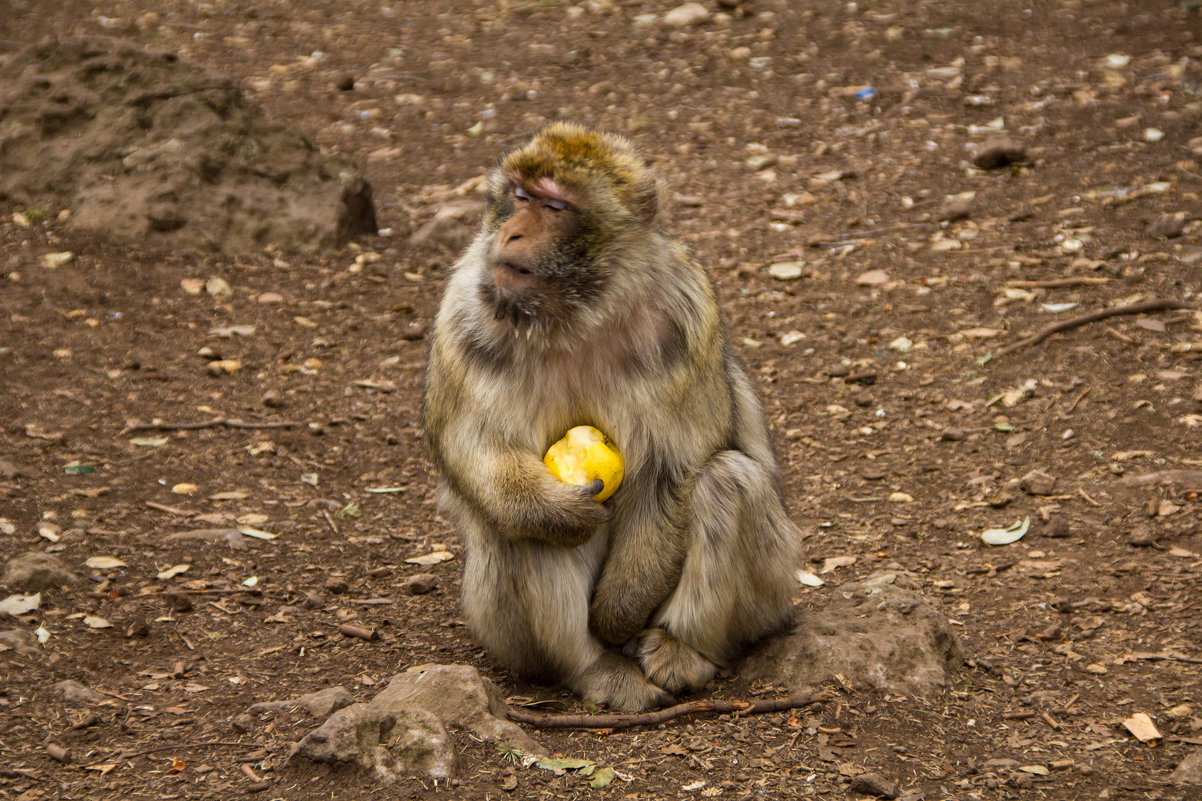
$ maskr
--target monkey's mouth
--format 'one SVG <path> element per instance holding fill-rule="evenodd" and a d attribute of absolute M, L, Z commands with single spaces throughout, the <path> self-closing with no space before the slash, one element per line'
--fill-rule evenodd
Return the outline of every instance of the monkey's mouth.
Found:
<path fill-rule="evenodd" d="M 530 289 L 538 282 L 538 277 L 530 270 L 522 266 L 508 262 L 497 262 L 493 270 L 493 276 L 496 286 L 503 292 L 520 292 Z"/>

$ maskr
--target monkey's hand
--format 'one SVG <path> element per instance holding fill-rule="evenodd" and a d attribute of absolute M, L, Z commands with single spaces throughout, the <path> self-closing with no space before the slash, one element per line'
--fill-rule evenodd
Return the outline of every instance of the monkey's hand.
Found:
<path fill-rule="evenodd" d="M 593 500 L 604 484 L 598 479 L 586 485 L 571 485 L 562 483 L 547 474 L 548 481 L 539 487 L 540 495 L 518 505 L 512 518 L 515 525 L 511 532 L 514 536 L 539 539 L 560 547 L 570 548 L 580 546 L 589 540 L 601 525 L 612 517 L 612 507 Z"/>

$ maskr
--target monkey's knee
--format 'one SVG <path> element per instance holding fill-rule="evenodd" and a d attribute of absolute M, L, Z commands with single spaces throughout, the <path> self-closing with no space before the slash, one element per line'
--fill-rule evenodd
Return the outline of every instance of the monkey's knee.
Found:
<path fill-rule="evenodd" d="M 634 649 L 644 673 L 650 681 L 675 694 L 694 692 L 702 688 L 717 673 L 717 666 L 663 628 L 658 627 L 646 630 L 639 635 Z"/>
<path fill-rule="evenodd" d="M 587 701 L 605 705 L 619 712 L 639 712 L 667 705 L 674 700 L 670 694 L 660 687 L 650 682 L 636 663 L 613 651 L 606 651 L 581 675 L 574 688 Z"/>

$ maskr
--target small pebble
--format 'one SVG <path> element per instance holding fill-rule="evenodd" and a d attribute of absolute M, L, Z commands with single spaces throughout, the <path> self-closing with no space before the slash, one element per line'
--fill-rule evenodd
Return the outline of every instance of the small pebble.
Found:
<path fill-rule="evenodd" d="M 993 138 L 987 140 L 978 147 L 972 158 L 973 165 L 979 169 L 986 170 L 1001 168 L 1017 162 L 1025 161 L 1027 157 L 1025 146 L 1016 140 L 1008 138 Z"/>
<path fill-rule="evenodd" d="M 897 783 L 878 773 L 865 773 L 853 778 L 850 787 L 851 791 L 887 799 L 895 799 L 897 795 Z"/>
<path fill-rule="evenodd" d="M 1156 543 L 1156 535 L 1148 526 L 1137 526 L 1128 533 L 1127 538 L 1127 543 L 1133 547 L 1153 547 Z"/>
<path fill-rule="evenodd" d="M 1147 230 L 1148 235 L 1152 237 L 1170 239 L 1180 237 L 1184 232 L 1186 216 L 1185 212 L 1164 213 L 1150 224 Z"/>
<path fill-rule="evenodd" d="M 424 573 L 410 576 L 401 584 L 401 590 L 407 594 L 412 595 L 423 595 L 428 593 L 434 589 L 437 585 L 437 578 L 432 574 Z"/>

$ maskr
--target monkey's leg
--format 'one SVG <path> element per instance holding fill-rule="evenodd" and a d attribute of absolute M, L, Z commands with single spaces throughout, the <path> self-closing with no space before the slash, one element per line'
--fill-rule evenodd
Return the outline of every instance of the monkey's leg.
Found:
<path fill-rule="evenodd" d="M 652 619 L 653 628 L 641 634 L 636 651 L 647 678 L 673 693 L 697 690 L 712 678 L 718 667 L 751 642 L 782 626 L 789 618 L 799 540 L 797 530 L 787 516 L 771 473 L 744 453 L 732 450 L 715 453 L 697 477 L 687 499 L 688 550 L 678 586 Z"/>
<path fill-rule="evenodd" d="M 463 611 L 475 636 L 497 660 L 536 680 L 567 685 L 585 699 L 622 711 L 639 711 L 662 705 L 672 698 L 647 680 L 638 664 L 605 647 L 588 631 L 588 605 L 592 587 L 606 553 L 607 538 L 602 532 L 578 548 L 558 548 L 536 540 L 500 540 L 476 525 L 461 525 L 469 540 L 463 582 Z"/>

